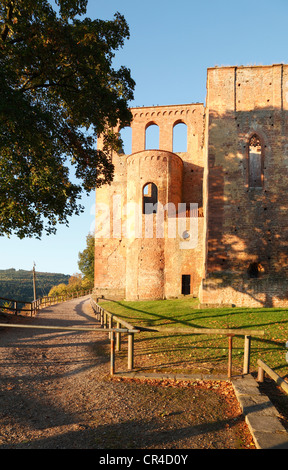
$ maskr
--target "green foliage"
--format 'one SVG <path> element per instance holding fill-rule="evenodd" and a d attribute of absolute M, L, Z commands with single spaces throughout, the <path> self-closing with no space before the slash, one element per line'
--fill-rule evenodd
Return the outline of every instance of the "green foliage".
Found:
<path fill-rule="evenodd" d="M 33 271 L 19 270 L 17 271 L 13 268 L 5 270 L 0 270 L 0 297 L 16 300 L 32 301 L 34 299 L 33 286 Z M 53 287 L 53 285 L 61 283 L 68 284 L 70 276 L 68 275 L 56 273 L 48 273 L 36 272 L 36 285 L 37 297 L 41 297 L 48 294 L 49 290 Z"/>
<path fill-rule="evenodd" d="M 109 130 L 117 124 L 123 127 L 129 124 L 132 116 L 127 103 L 133 98 L 134 83 L 127 68 L 114 69 L 112 64 L 115 53 L 129 36 L 129 29 L 124 17 L 117 12 L 111 21 L 79 19 L 86 11 L 87 0 L 58 0 L 59 14 L 54 10 L 47 0 L 0 0 L 0 229 L 0 233 L 8 235 L 15 233 L 18 237 L 33 236 L 40 237 L 43 232 L 54 233 L 57 222 L 67 224 L 70 216 L 81 212 L 82 208 L 79 202 L 83 189 L 88 192 L 93 188 L 112 182 L 114 169 L 110 158 L 111 150 L 119 148 L 119 137 Z M 74 165 L 79 184 L 72 183 L 69 174 L 69 162 Z M 96 150 L 96 141 L 99 134 L 104 134 L 104 150 Z"/>
<path fill-rule="evenodd" d="M 89 235 L 86 237 L 87 247 L 81 252 L 79 252 L 78 257 L 78 266 L 80 270 L 83 274 L 86 279 L 90 282 L 93 287 L 94 283 L 94 270 L 95 248 L 95 236 L 91 234 L 87 234 Z"/>
<path fill-rule="evenodd" d="M 68 285 L 66 284 L 61 283 L 52 287 L 49 292 L 48 296 L 55 296 L 60 295 L 71 294 L 79 292 L 79 291 L 88 290 L 92 289 L 93 286 L 87 279 L 83 278 L 81 274 L 77 273 L 75 274 L 69 278 Z"/>
<path fill-rule="evenodd" d="M 48 295 L 53 297 L 54 296 L 59 295 L 63 295 L 67 293 L 68 292 L 68 288 L 67 284 L 61 283 L 59 285 L 55 286 L 52 287 L 49 292 Z"/>

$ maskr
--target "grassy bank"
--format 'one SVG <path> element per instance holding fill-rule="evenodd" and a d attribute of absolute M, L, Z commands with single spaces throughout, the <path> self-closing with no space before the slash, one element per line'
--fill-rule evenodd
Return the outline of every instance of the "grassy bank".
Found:
<path fill-rule="evenodd" d="M 101 301 L 102 307 L 136 326 L 170 328 L 203 328 L 236 328 L 266 331 L 264 337 L 252 337 L 251 366 L 251 371 L 257 371 L 257 359 L 261 358 L 282 377 L 288 376 L 288 365 L 286 361 L 286 351 L 285 344 L 288 339 L 288 313 L 286 309 L 274 308 L 223 308 L 199 309 L 197 299 L 186 297 L 182 299 L 171 300 L 127 302 L 123 301 Z M 142 332 L 135 335 L 135 367 L 151 371 L 159 371 L 183 373 L 187 372 L 212 374 L 227 373 L 228 347 L 228 337 L 221 335 L 197 335 L 153 333 Z M 233 339 L 233 374 L 241 372 L 243 366 L 244 338 L 236 336 Z"/>

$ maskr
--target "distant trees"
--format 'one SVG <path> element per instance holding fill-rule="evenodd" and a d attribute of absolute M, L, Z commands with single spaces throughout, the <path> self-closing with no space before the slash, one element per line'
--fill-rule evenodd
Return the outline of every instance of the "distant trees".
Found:
<path fill-rule="evenodd" d="M 88 290 L 92 289 L 93 285 L 84 277 L 79 273 L 74 273 L 69 279 L 68 284 L 61 283 L 58 285 L 53 286 L 50 290 L 48 296 L 53 296 L 71 294 L 75 294 L 79 292 L 84 290 Z"/>
<path fill-rule="evenodd" d="M 32 271 L 24 270 L 16 270 L 13 268 L 0 271 L 0 297 L 11 299 L 19 300 L 32 301 L 34 297 L 33 288 L 33 275 Z M 60 284 L 67 285 L 70 277 L 71 276 L 63 274 L 57 273 L 36 272 L 36 284 L 37 298 L 48 294 L 49 290 L 56 284 Z"/>

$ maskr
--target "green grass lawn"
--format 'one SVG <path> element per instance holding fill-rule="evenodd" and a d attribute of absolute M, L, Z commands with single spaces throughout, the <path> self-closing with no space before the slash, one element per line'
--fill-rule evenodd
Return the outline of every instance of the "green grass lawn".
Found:
<path fill-rule="evenodd" d="M 282 377 L 288 377 L 288 365 L 286 361 L 286 351 L 285 344 L 288 339 L 288 310 L 279 308 L 222 308 L 198 309 L 198 300 L 190 297 L 180 299 L 170 300 L 129 302 L 125 301 L 100 301 L 101 305 L 108 311 L 122 318 L 135 326 L 170 328 L 203 328 L 234 328 L 255 330 L 265 330 L 265 336 L 256 337 L 252 336 L 250 369 L 251 373 L 257 371 L 257 362 L 258 358 L 262 359 Z M 183 373 L 187 372 L 213 374 L 227 373 L 228 350 L 228 337 L 223 335 L 170 334 L 141 332 L 135 335 L 135 367 L 151 371 L 159 371 Z M 242 372 L 244 351 L 244 336 L 235 336 L 233 340 L 232 371 L 234 375 Z M 125 347 L 119 355 L 124 358 Z"/>

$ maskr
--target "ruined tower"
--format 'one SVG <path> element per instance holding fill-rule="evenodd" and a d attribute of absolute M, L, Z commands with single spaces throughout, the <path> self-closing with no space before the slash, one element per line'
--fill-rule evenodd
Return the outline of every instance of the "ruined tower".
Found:
<path fill-rule="evenodd" d="M 108 238 L 96 235 L 95 260 L 95 293 L 110 298 L 141 299 L 160 299 L 176 297 L 185 293 L 197 295 L 203 274 L 203 217 L 198 217 L 198 210 L 202 216 L 203 156 L 203 142 L 204 108 L 203 104 L 132 108 L 133 120 L 131 125 L 132 133 L 132 151 L 131 155 L 113 154 L 112 159 L 115 169 L 115 177 L 113 184 L 96 190 L 96 209 L 107 203 L 106 222 L 109 214 L 110 228 Z M 177 153 L 173 152 L 173 129 L 180 123 L 185 124 L 187 131 L 187 147 L 185 152 Z M 159 126 L 159 148 L 147 149 L 145 136 L 150 125 Z M 127 235 L 127 227 L 135 224 L 135 207 L 139 208 L 136 216 L 138 232 Z M 132 218 L 128 219 L 128 212 L 132 210 Z M 99 218 L 106 219 L 103 213 Z M 191 230 L 189 225 L 193 225 L 193 234 Z M 188 248 L 193 245 L 193 249 Z"/>
<path fill-rule="evenodd" d="M 112 185 L 96 190 L 96 203 L 103 204 L 103 212 L 100 218 L 106 227 L 106 235 L 96 233 L 95 260 L 95 295 L 131 300 L 172 298 L 190 294 L 198 297 L 203 304 L 250 306 L 288 306 L 288 205 L 286 184 L 288 175 L 288 65 L 278 64 L 269 66 L 214 67 L 207 70 L 207 95 L 205 104 L 197 104 L 132 108 L 132 151 L 130 155 L 112 154 L 112 160 L 115 166 L 115 178 Z M 187 125 L 187 147 L 183 153 L 173 150 L 173 129 L 180 123 Z M 146 148 L 145 134 L 152 124 L 159 127 L 159 147 L 154 149 Z M 161 236 L 157 230 L 157 220 L 163 207 L 164 211 Z M 130 217 L 130 210 L 134 203 L 139 207 L 139 215 Z M 124 225 L 131 227 L 129 237 Z M 145 231 L 145 222 L 149 220 L 149 224 Z"/>

